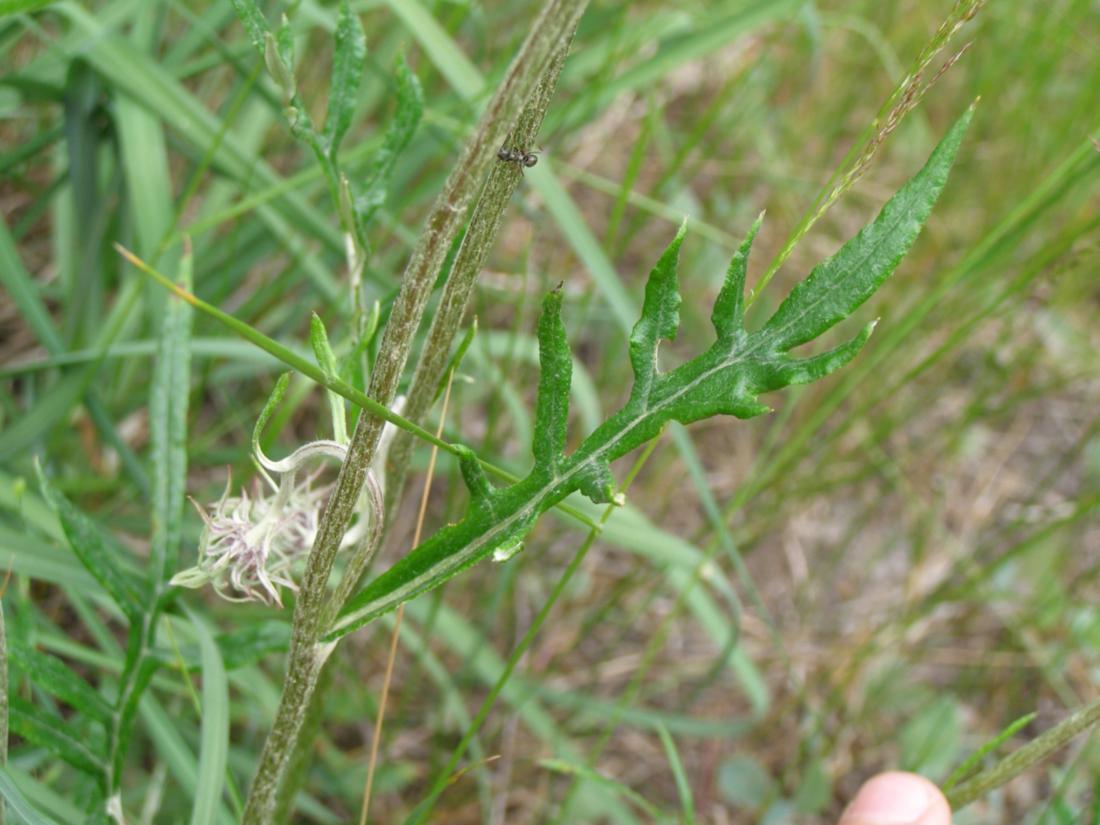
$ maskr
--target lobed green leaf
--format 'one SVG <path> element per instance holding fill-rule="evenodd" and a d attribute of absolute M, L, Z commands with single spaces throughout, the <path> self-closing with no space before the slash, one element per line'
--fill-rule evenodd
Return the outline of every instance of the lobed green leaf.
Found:
<path fill-rule="evenodd" d="M 571 456 L 564 455 L 572 358 L 560 317 L 562 295 L 556 290 L 546 297 L 539 324 L 540 378 L 533 443 L 535 465 L 527 477 L 504 489 L 491 488 L 472 452 L 458 447 L 463 476 L 472 496 L 464 520 L 444 528 L 369 583 L 346 603 L 327 638 L 335 639 L 437 585 L 488 555 L 500 561 L 512 557 L 538 516 L 576 490 L 601 503 L 615 499 L 609 464 L 657 435 L 671 420 L 685 425 L 720 413 L 746 419 L 769 410 L 759 399 L 760 394 L 825 377 L 853 359 L 870 335 L 874 324 L 867 325 L 854 338 L 826 352 L 806 358 L 794 358 L 788 351 L 819 336 L 859 307 L 891 273 L 915 239 L 942 190 L 972 114 L 972 108 L 963 115 L 936 148 L 923 168 L 884 206 L 878 217 L 798 285 L 761 329 L 750 332 L 744 328 L 744 289 L 750 248 L 761 223 L 758 218 L 730 264 L 712 316 L 717 340 L 705 352 L 667 373 L 660 373 L 657 356 L 660 342 L 674 338 L 679 324 L 678 254 L 686 231 L 682 227 L 650 274 L 641 316 L 630 335 L 630 356 L 636 382 L 625 406 L 588 436 Z"/>

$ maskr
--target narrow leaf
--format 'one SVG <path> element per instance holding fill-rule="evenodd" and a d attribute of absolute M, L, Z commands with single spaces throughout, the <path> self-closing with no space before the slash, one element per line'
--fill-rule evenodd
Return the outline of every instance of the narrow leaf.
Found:
<path fill-rule="evenodd" d="M 85 568 L 103 587 L 108 594 L 131 621 L 137 621 L 142 614 L 147 598 L 145 585 L 123 569 L 118 557 L 119 553 L 93 521 L 69 502 L 61 493 L 54 489 L 39 467 L 40 485 L 46 499 L 58 517 L 71 549 Z"/>
<path fill-rule="evenodd" d="M 252 455 L 258 456 L 263 454 L 261 443 L 262 436 L 267 424 L 278 408 L 289 385 L 291 373 L 287 372 L 280 375 L 275 384 L 269 397 L 256 420 L 253 430 L 251 441 Z"/>
<path fill-rule="evenodd" d="M 329 341 L 324 323 L 315 312 L 311 318 L 310 342 L 318 363 L 327 378 L 334 380 L 340 380 L 338 361 Z M 334 430 L 334 439 L 340 443 L 346 443 L 348 439 L 347 434 L 346 411 L 342 397 L 331 390 L 326 389 Z"/>
<path fill-rule="evenodd" d="M 149 406 L 153 490 L 152 503 L 151 568 L 154 586 L 160 588 L 176 569 L 182 534 L 183 515 L 186 493 L 187 457 L 187 415 L 189 406 L 192 308 L 184 301 L 170 295 L 163 316 Z M 181 289 L 191 290 L 191 242 L 185 241 L 177 283 Z"/>
<path fill-rule="evenodd" d="M 14 733 L 46 749 L 75 768 L 101 780 L 104 774 L 102 761 L 95 751 L 102 747 L 102 741 L 96 741 L 78 726 L 51 714 L 35 705 L 14 696 L 10 701 L 10 728 Z"/>
<path fill-rule="evenodd" d="M 220 652 L 209 629 L 201 618 L 191 613 L 191 619 L 200 645 L 202 666 L 201 728 L 198 779 L 190 821 L 191 825 L 212 825 L 216 822 L 225 783 L 229 736 L 229 704 L 226 671 Z"/>
<path fill-rule="evenodd" d="M 695 815 L 694 802 L 691 789 L 691 784 L 686 775 L 683 764 L 673 738 L 664 725 L 658 723 L 657 730 L 676 784 L 677 792 L 681 802 L 681 822 L 685 825 L 692 825 L 695 821 Z"/>
<path fill-rule="evenodd" d="M 270 26 L 254 0 L 232 0 L 233 6 L 247 33 L 254 48 L 263 56 L 265 52 L 265 34 L 270 33 Z"/>
<path fill-rule="evenodd" d="M 139 635 L 143 630 L 140 624 L 131 629 L 131 636 L 126 653 L 126 660 L 122 680 L 124 692 L 119 698 L 116 710 L 117 715 L 115 727 L 116 740 L 113 744 L 114 759 L 111 768 L 112 776 L 117 779 L 120 775 L 123 762 L 128 752 L 129 742 L 134 730 L 133 722 L 144 693 L 160 664 L 156 657 L 150 656 L 142 641 L 148 642 Z"/>
<path fill-rule="evenodd" d="M 941 788 L 946 793 L 950 793 L 954 787 L 977 770 L 984 758 L 999 747 L 1036 718 L 1037 713 L 1031 712 L 1013 721 L 995 736 L 986 742 L 959 765 L 942 784 Z"/>
<path fill-rule="evenodd" d="M 0 768 L 0 794 L 9 807 L 16 820 L 27 825 L 57 825 L 56 821 L 37 811 L 26 798 L 13 780 L 6 766 Z"/>
<path fill-rule="evenodd" d="M 23 671 L 37 687 L 54 696 L 91 719 L 106 724 L 111 717 L 112 710 L 105 699 L 81 677 L 74 672 L 60 660 L 36 649 L 16 637 L 12 641 L 10 652 L 11 660 L 17 668 Z"/>
<path fill-rule="evenodd" d="M 329 143 L 329 155 L 334 158 L 341 140 L 350 126 L 358 99 L 361 78 L 365 67 L 366 49 L 365 36 L 358 15 L 352 11 L 348 0 L 342 0 L 335 35 L 335 46 L 328 104 L 324 134 Z"/>
<path fill-rule="evenodd" d="M 7 636 L 6 621 L 3 608 L 2 597 L 0 597 L 0 768 L 6 769 L 8 765 L 9 735 L 9 650 Z M 5 811 L 4 804 L 0 801 L 0 825 L 5 821 Z"/>
<path fill-rule="evenodd" d="M 382 145 L 373 156 L 365 180 L 363 191 L 356 199 L 355 203 L 360 229 L 365 229 L 385 200 L 390 176 L 397 159 L 409 143 L 420 121 L 424 105 L 421 85 L 402 57 L 398 60 L 395 70 L 396 96 L 397 106 L 393 117 L 389 122 Z"/>

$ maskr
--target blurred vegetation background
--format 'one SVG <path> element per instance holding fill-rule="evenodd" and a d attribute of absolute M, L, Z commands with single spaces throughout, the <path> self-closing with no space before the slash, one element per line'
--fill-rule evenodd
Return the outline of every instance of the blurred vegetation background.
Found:
<path fill-rule="evenodd" d="M 1094 696 L 1100 673 L 1100 279 L 1100 97 L 1100 9 L 1094 0 L 988 3 L 955 37 L 928 73 L 971 44 L 878 149 L 864 173 L 797 246 L 752 308 L 761 318 L 809 269 L 869 220 L 974 97 L 982 100 L 948 187 L 913 252 L 860 316 L 882 321 L 860 359 L 826 382 L 769 397 L 775 413 L 746 422 L 723 418 L 667 433 L 480 733 L 469 766 L 442 797 L 435 822 L 651 822 L 658 814 L 712 823 L 831 823 L 863 778 L 889 766 L 919 771 L 941 782 L 964 757 L 1023 714 L 1038 714 L 999 751 L 1018 745 Z M 108 0 L 5 5 L 38 11 L 0 16 L 0 566 L 14 570 L 3 605 L 48 650 L 108 691 L 120 660 L 111 618 L 61 540 L 33 482 L 36 455 L 61 488 L 141 558 L 147 551 L 147 388 L 166 296 L 114 253 L 116 240 L 168 273 L 177 268 L 184 234 L 193 240 L 195 294 L 305 352 L 311 311 L 339 338 L 351 323 L 339 226 L 311 155 L 287 133 L 278 95 L 227 2 Z M 680 265 L 684 326 L 668 363 L 709 343 L 708 313 L 730 255 L 760 209 L 768 210 L 749 271 L 756 283 L 952 9 L 950 1 L 604 0 L 588 9 L 539 140 L 540 164 L 528 173 L 473 303 L 480 330 L 464 362 L 446 429 L 494 461 L 525 470 L 536 369 L 533 335 L 540 296 L 564 280 L 566 324 L 584 372 L 576 377 L 574 444 L 623 399 L 630 381 L 623 324 L 633 320 L 647 273 L 685 214 L 691 222 Z M 392 65 L 403 53 L 425 88 L 425 119 L 399 163 L 372 240 L 366 291 L 385 310 L 412 242 L 473 121 L 538 11 L 530 0 L 361 0 L 370 67 L 342 157 L 349 170 L 366 169 L 392 113 Z M 573 522 L 546 518 L 514 562 L 480 566 L 409 606 L 386 726 L 374 819 L 395 823 L 416 804 L 584 535 Z M 280 365 L 199 315 L 193 345 L 188 490 L 199 502 L 216 500 L 230 465 L 236 483 L 250 479 L 248 436 Z M 347 823 L 357 814 L 390 624 L 380 623 L 346 642 L 296 822 Z M 140 822 L 185 822 L 195 788 L 198 717 L 188 680 L 170 666 L 154 679 L 128 759 L 123 806 Z M 1084 736 L 1053 760 L 959 814 L 958 823 L 1075 823 L 1098 820 L 1100 749 Z M 250 655 L 230 654 L 230 780 L 221 815 L 231 820 L 270 722 L 283 673 L 281 652 L 258 643 Z M 324 112 L 335 5 L 305 0 L 289 9 L 300 58 L 295 75 L 302 100 Z M 11 770 L 41 809 L 72 823 L 81 782 L 39 748 L 14 738 Z M 267 631 L 289 621 L 289 610 L 230 604 L 202 591 L 183 598 L 221 632 Z M 295 381 L 274 453 L 329 434 L 324 394 Z M 452 461 L 440 460 L 428 527 L 459 517 L 464 493 Z M 418 489 L 414 483 L 385 553 L 392 559 L 409 545 Z M 183 623 L 160 635 L 166 651 L 195 645 Z M 49 703 L 15 667 L 12 693 Z M 189 511 L 185 563 L 202 525 Z"/>

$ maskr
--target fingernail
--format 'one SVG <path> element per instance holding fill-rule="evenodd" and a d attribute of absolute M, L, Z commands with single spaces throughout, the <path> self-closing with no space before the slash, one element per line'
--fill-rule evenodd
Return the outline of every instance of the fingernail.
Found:
<path fill-rule="evenodd" d="M 863 786 L 845 813 L 842 821 L 843 825 L 916 825 L 929 809 L 932 799 L 924 784 L 914 778 L 896 774 L 887 774 L 873 779 Z"/>

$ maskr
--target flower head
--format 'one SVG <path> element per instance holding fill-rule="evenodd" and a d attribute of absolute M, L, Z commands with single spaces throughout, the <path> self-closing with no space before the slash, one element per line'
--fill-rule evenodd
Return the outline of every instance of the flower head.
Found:
<path fill-rule="evenodd" d="M 199 543 L 197 565 L 174 575 L 169 584 L 196 589 L 210 583 L 219 595 L 231 601 L 254 600 L 282 606 L 279 587 L 298 590 L 293 575 L 295 568 L 308 556 L 317 534 L 321 510 L 330 487 L 316 484 L 320 471 L 317 459 L 334 458 L 342 463 L 347 453 L 346 446 L 336 441 L 320 440 L 307 443 L 280 461 L 268 459 L 254 438 L 253 454 L 260 472 L 251 494 L 243 488 L 238 495 L 230 496 L 231 480 L 217 503 L 208 508 L 194 503 L 205 525 Z M 381 488 L 373 470 L 368 470 L 360 516 L 344 536 L 342 547 L 361 541 L 371 520 L 381 520 Z M 392 434 L 392 425 L 386 425 L 374 464 L 381 467 Z"/>

